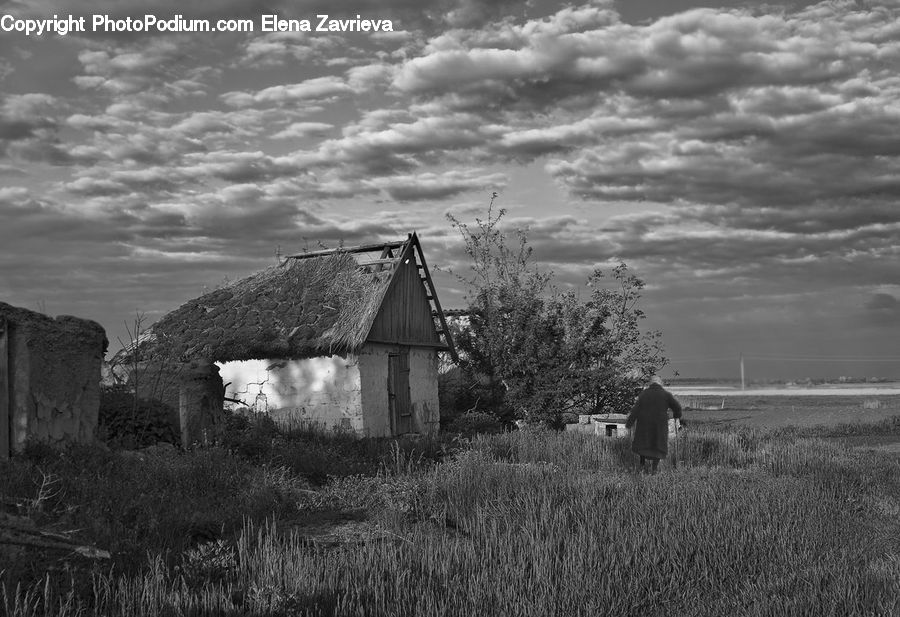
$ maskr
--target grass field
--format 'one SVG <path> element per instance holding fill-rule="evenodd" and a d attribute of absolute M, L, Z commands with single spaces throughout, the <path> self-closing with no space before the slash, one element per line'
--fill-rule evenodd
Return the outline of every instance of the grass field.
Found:
<path fill-rule="evenodd" d="M 876 390 L 858 394 L 838 394 L 820 395 L 800 394 L 777 390 L 759 394 L 744 395 L 738 391 L 726 394 L 679 394 L 678 398 L 686 407 L 685 418 L 705 422 L 755 427 L 776 428 L 790 426 L 805 428 L 816 427 L 832 427 L 844 424 L 858 425 L 862 431 L 864 425 L 877 424 L 895 416 L 900 416 L 900 395 L 882 395 Z"/>
<path fill-rule="evenodd" d="M 2 464 L 0 484 L 5 502 L 17 502 L 37 520 L 56 529 L 82 527 L 77 536 L 113 551 L 113 564 L 22 550 L 5 567 L 2 602 L 8 615 L 542 615 L 899 615 L 900 603 L 900 458 L 849 447 L 833 438 L 859 436 L 858 426 L 771 430 L 699 423 L 680 433 L 677 470 L 668 463 L 657 476 L 636 475 L 627 441 L 571 433 L 521 432 L 401 446 L 289 435 L 234 448 L 146 456 L 142 462 L 120 454 L 83 450 L 63 455 L 44 453 Z M 863 427 L 869 438 L 896 436 L 900 422 L 888 421 Z M 37 504 L 39 478 L 58 477 L 57 493 Z"/>

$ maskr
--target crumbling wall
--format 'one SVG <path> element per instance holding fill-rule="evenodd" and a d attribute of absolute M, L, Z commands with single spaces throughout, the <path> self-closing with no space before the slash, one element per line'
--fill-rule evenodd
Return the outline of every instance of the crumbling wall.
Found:
<path fill-rule="evenodd" d="M 69 442 L 91 442 L 94 438 L 99 408 L 100 369 L 108 343 L 103 327 L 94 321 L 68 316 L 55 318 L 0 302 L 0 317 L 7 323 L 9 421 L 11 450 L 20 450 L 29 439 L 50 443 Z"/>
<path fill-rule="evenodd" d="M 251 360 L 220 363 L 222 378 L 227 385 L 225 397 L 241 402 L 253 411 L 267 413 L 276 421 L 286 426 L 325 429 L 351 430 L 361 437 L 386 437 L 392 435 L 388 389 L 388 356 L 399 348 L 395 345 L 368 343 L 355 355 L 320 357 L 298 360 Z M 410 399 L 413 416 L 412 432 L 435 435 L 439 427 L 439 414 L 437 372 L 437 356 L 433 348 L 411 347 L 409 351 L 410 372 L 409 377 Z"/>
<path fill-rule="evenodd" d="M 224 400 L 225 388 L 217 366 L 210 362 L 201 360 L 185 364 L 180 372 L 179 413 L 182 445 L 186 448 L 194 444 L 208 445 L 220 438 L 224 430 Z"/>
<path fill-rule="evenodd" d="M 274 420 L 287 427 L 348 430 L 364 435 L 364 423 L 361 399 L 360 368 L 356 357 L 334 355 L 300 360 L 252 360 L 225 362 L 220 365 L 222 379 L 228 383 L 226 397 L 241 401 L 255 412 L 269 413 Z"/>
<path fill-rule="evenodd" d="M 125 385 L 140 400 L 162 402 L 170 411 L 170 415 L 164 419 L 173 426 L 180 427 L 180 438 L 182 446 L 186 448 L 196 445 L 208 445 L 220 438 L 224 430 L 224 410 L 225 388 L 218 366 L 207 359 L 198 359 L 185 362 L 163 355 L 129 364 L 127 357 L 113 368 L 115 382 Z"/>

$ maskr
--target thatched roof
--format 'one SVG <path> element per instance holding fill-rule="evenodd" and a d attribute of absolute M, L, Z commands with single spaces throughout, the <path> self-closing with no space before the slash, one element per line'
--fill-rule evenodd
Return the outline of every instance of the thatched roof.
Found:
<path fill-rule="evenodd" d="M 331 254 L 305 259 L 288 259 L 282 265 L 274 266 L 188 302 L 167 315 L 152 327 L 156 344 L 163 344 L 169 357 L 206 358 L 215 361 L 282 358 L 296 359 L 356 351 L 364 342 L 390 282 L 392 270 L 383 266 L 362 267 L 350 253 L 339 251 Z"/>

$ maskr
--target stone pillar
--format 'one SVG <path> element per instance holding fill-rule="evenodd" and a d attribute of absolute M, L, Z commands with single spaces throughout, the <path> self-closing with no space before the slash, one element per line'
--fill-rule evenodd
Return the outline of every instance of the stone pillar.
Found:
<path fill-rule="evenodd" d="M 220 438 L 224 427 L 224 397 L 225 389 L 217 366 L 206 360 L 192 362 L 186 365 L 181 372 L 179 395 L 179 412 L 182 446 L 186 449 L 196 444 L 205 446 L 213 443 Z"/>

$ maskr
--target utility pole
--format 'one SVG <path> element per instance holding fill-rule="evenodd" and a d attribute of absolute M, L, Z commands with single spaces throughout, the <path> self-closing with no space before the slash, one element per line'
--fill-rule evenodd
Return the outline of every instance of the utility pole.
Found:
<path fill-rule="evenodd" d="M 741 383 L 741 387 L 742 391 L 745 390 L 745 378 L 744 361 L 744 357 L 742 351 L 740 354 L 740 365 Z"/>

